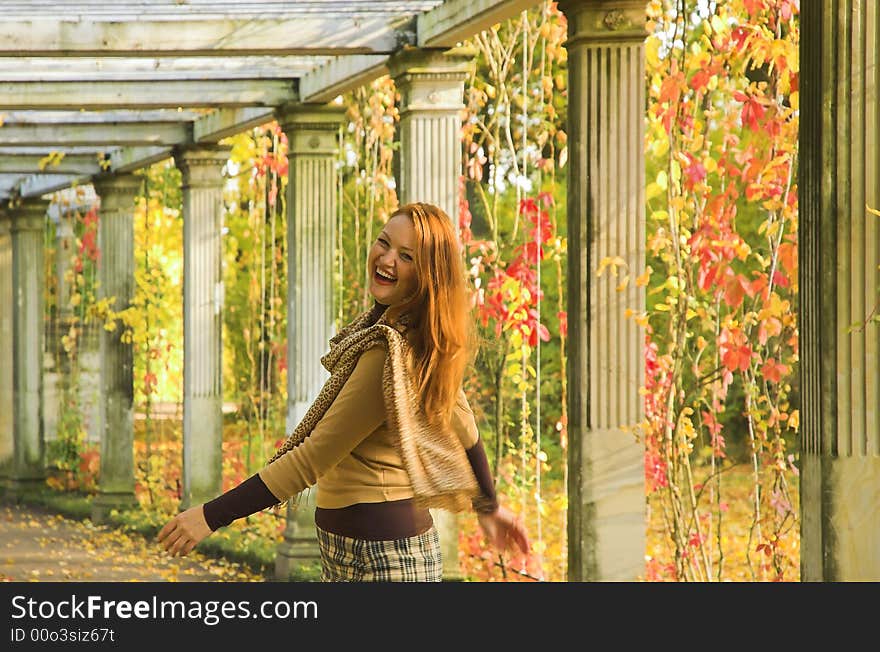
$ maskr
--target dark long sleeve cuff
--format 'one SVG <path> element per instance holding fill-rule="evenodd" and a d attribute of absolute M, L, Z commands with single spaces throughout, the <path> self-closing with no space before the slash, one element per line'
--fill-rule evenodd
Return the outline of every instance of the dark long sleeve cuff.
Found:
<path fill-rule="evenodd" d="M 257 473 L 237 486 L 203 505 L 203 510 L 206 521 L 211 530 L 214 531 L 221 527 L 227 526 L 235 520 L 255 513 L 278 503 L 278 499 L 273 495 Z"/>
<path fill-rule="evenodd" d="M 477 513 L 493 513 L 498 507 L 497 497 L 487 457 L 481 439 L 477 439 L 476 445 L 465 451 L 476 478 L 482 494 L 472 499 L 472 506 Z"/>

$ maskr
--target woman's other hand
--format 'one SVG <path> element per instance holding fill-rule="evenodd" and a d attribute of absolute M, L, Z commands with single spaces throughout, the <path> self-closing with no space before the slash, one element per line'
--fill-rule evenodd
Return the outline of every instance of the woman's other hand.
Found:
<path fill-rule="evenodd" d="M 198 543 L 212 533 L 205 519 L 202 504 L 190 508 L 178 514 L 167 523 L 157 535 L 157 539 L 172 556 L 184 556 L 193 550 Z"/>
<path fill-rule="evenodd" d="M 498 550 L 503 551 L 511 547 L 515 544 L 519 547 L 523 554 L 528 554 L 530 549 L 528 537 L 524 526 L 516 515 L 505 507 L 499 506 L 495 512 L 487 514 L 477 514 L 478 521 L 490 544 Z"/>

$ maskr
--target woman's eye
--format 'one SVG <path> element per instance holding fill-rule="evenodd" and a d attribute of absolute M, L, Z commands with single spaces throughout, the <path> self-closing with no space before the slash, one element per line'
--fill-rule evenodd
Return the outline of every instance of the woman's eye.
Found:
<path fill-rule="evenodd" d="M 385 239 L 380 237 L 379 239 L 378 237 L 378 242 L 383 245 L 383 246 L 388 247 L 388 243 Z"/>
<path fill-rule="evenodd" d="M 401 258 L 404 260 L 408 262 L 412 262 L 412 260 L 413 260 L 411 255 L 406 253 L 401 253 Z"/>

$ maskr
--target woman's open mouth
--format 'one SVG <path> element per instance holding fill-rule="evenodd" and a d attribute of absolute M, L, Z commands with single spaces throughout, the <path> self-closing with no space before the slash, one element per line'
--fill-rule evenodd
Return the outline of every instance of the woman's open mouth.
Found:
<path fill-rule="evenodd" d="M 383 273 L 377 269 L 374 274 L 374 278 L 376 282 L 382 285 L 390 286 L 396 284 L 397 279 Z"/>

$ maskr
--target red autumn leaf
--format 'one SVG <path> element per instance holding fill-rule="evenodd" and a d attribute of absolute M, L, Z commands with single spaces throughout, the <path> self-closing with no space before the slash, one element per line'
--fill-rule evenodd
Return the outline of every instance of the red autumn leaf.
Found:
<path fill-rule="evenodd" d="M 737 370 L 744 371 L 748 370 L 752 355 L 752 351 L 743 332 L 737 328 L 728 329 L 724 328 L 721 333 L 719 340 L 722 363 L 728 371 L 732 372 Z"/>
<path fill-rule="evenodd" d="M 704 260 L 700 264 L 698 276 L 698 287 L 702 290 L 707 290 L 712 287 L 719 268 L 716 264 L 708 264 L 708 262 Z"/>
<path fill-rule="evenodd" d="M 698 161 L 694 161 L 684 170 L 689 181 L 688 187 L 692 189 L 694 185 L 703 181 L 707 177 L 707 172 L 704 166 Z"/>
<path fill-rule="evenodd" d="M 788 278 L 778 269 L 774 271 L 773 278 L 773 283 L 780 287 L 789 287 L 790 284 Z"/>
<path fill-rule="evenodd" d="M 743 0 L 743 4 L 746 9 L 751 17 L 755 17 L 761 10 L 765 8 L 765 0 Z"/>
<path fill-rule="evenodd" d="M 791 276 L 797 272 L 797 246 L 790 242 L 784 242 L 779 246 L 778 253 L 778 257 L 783 269 Z"/>
<path fill-rule="evenodd" d="M 708 84 L 711 77 L 708 71 L 703 69 L 695 73 L 690 80 L 689 85 L 694 91 L 699 91 L 705 88 Z"/>
<path fill-rule="evenodd" d="M 731 33 L 731 37 L 735 43 L 738 50 L 742 50 L 745 46 L 749 36 L 749 31 L 743 27 L 739 26 L 734 29 Z"/>
<path fill-rule="evenodd" d="M 659 97 L 660 103 L 669 103 L 671 106 L 677 104 L 680 97 L 682 77 L 681 73 L 676 73 L 665 78 L 662 82 Z"/>
<path fill-rule="evenodd" d="M 789 366 L 776 362 L 774 358 L 769 358 L 761 368 L 761 374 L 767 381 L 778 383 L 789 373 Z"/>
<path fill-rule="evenodd" d="M 557 317 L 559 321 L 559 330 L 561 338 L 567 336 L 567 311 L 557 311 Z"/>
<path fill-rule="evenodd" d="M 148 395 L 154 393 L 158 380 L 156 374 L 149 372 L 144 374 L 143 380 L 144 382 L 144 387 L 143 389 L 144 393 Z"/>
<path fill-rule="evenodd" d="M 765 110 L 761 103 L 754 97 L 750 97 L 744 102 L 741 117 L 743 125 L 747 126 L 754 131 L 758 131 L 760 128 L 759 122 L 764 118 Z"/>
<path fill-rule="evenodd" d="M 724 287 L 724 300 L 727 305 L 734 309 L 739 307 L 747 293 L 751 290 L 750 285 L 746 278 L 739 274 L 734 274 L 728 267 L 728 277 Z"/>

